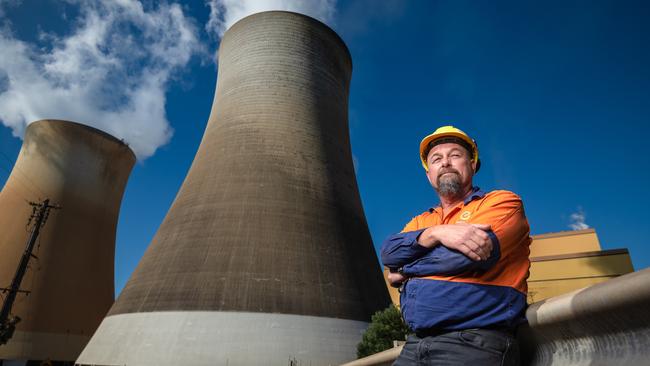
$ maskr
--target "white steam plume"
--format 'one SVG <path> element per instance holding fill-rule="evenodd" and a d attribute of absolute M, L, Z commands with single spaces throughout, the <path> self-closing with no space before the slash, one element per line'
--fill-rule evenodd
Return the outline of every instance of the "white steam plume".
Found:
<path fill-rule="evenodd" d="M 214 36 L 221 38 L 227 29 L 239 20 L 249 15 L 263 11 L 276 10 L 282 10 L 300 13 L 313 17 L 327 24 L 332 20 L 335 10 L 336 0 L 208 0 L 206 2 L 210 8 L 210 15 L 208 23 L 206 25 L 206 30 Z"/>
<path fill-rule="evenodd" d="M 589 228 L 589 225 L 586 224 L 586 215 L 582 209 L 583 208 L 579 207 L 577 212 L 571 214 L 570 217 L 571 222 L 568 226 L 573 230 L 583 230 Z"/>
<path fill-rule="evenodd" d="M 165 89 L 175 72 L 187 64 L 191 57 L 202 50 L 195 25 L 178 4 L 166 4 L 145 8 L 138 0 L 118 0 L 114 1 L 71 1 L 80 8 L 79 15 L 65 36 L 49 34 L 41 35 L 41 39 L 50 42 L 47 47 L 38 47 L 18 39 L 12 34 L 10 21 L 3 19 L 0 31 L 0 121 L 13 130 L 14 135 L 21 136 L 29 123 L 41 119 L 65 119 L 87 124 L 107 132 L 127 142 L 141 160 L 153 155 L 157 148 L 169 141 L 172 131 L 165 113 Z"/>

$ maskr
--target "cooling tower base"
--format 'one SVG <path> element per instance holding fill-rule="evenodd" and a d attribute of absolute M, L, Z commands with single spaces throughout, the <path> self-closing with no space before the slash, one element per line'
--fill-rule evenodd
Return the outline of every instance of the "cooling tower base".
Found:
<path fill-rule="evenodd" d="M 369 323 L 358 321 L 308 316 L 243 312 L 157 312 L 118 314 L 105 318 L 90 342 L 81 354 L 77 363 L 83 365 L 185 365 L 289 365 L 290 361 L 295 359 L 297 365 L 326 365 L 339 364 L 356 358 L 356 346 Z"/>
<path fill-rule="evenodd" d="M 81 335 L 16 331 L 11 339 L 7 344 L 0 347 L 0 360 L 44 360 L 73 361 L 77 358 L 84 347 L 90 339 L 90 335 Z"/>

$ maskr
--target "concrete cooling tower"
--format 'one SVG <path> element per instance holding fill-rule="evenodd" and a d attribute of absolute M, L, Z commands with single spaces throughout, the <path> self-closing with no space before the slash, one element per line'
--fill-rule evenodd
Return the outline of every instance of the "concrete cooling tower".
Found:
<path fill-rule="evenodd" d="M 352 163 L 347 117 L 351 62 L 349 51 L 334 31 L 312 18 L 293 13 L 273 11 L 255 14 L 236 23 L 225 35 L 220 44 L 218 80 L 211 114 L 201 143 L 188 174 L 160 228 L 126 286 L 77 362 L 90 365 L 327 365 L 355 359 L 356 346 L 373 313 L 390 303 L 364 216 Z"/>
<path fill-rule="evenodd" d="M 24 364 L 24 360 L 74 361 L 99 325 L 114 300 L 114 250 L 117 220 L 124 189 L 136 157 L 130 148 L 110 135 L 90 127 L 72 122 L 56 120 L 42 120 L 30 124 L 26 130 L 23 145 L 13 169 L 0 195 L 0 287 L 8 288 L 15 274 L 29 235 L 27 225 L 32 209 L 28 202 L 47 198 L 62 209 L 52 210 L 38 237 L 34 251 L 20 288 L 30 294 L 18 293 L 11 313 L 21 318 L 12 337 L 7 344 L 0 346 L 0 360 L 12 360 L 8 364 Z"/>

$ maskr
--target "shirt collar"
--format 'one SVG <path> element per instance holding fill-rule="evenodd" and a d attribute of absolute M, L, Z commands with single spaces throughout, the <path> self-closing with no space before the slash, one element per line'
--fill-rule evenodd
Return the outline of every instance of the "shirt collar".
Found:
<path fill-rule="evenodd" d="M 464 203 L 465 205 L 469 204 L 472 200 L 477 199 L 479 199 L 485 196 L 485 192 L 481 190 L 478 186 L 474 186 L 472 192 L 469 196 L 465 198 Z"/>
<path fill-rule="evenodd" d="M 472 200 L 477 199 L 479 199 L 485 196 L 485 192 L 481 190 L 478 186 L 474 186 L 471 193 L 465 198 L 463 203 L 465 205 L 469 204 Z M 439 203 L 438 205 L 433 207 L 429 208 L 429 212 L 431 212 L 431 213 L 441 206 Z"/>

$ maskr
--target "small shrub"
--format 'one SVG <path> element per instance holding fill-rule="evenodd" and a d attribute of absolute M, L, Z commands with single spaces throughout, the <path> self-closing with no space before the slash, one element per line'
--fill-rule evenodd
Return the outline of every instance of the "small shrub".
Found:
<path fill-rule="evenodd" d="M 392 348 L 394 340 L 404 340 L 409 331 L 401 316 L 400 312 L 394 305 L 390 305 L 389 307 L 381 311 L 376 312 L 372 317 L 370 325 L 363 335 L 362 341 L 357 346 L 357 357 L 361 358 Z"/>

